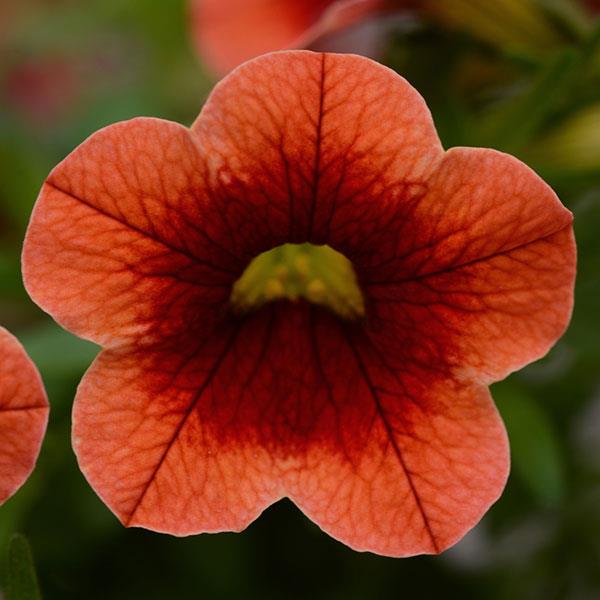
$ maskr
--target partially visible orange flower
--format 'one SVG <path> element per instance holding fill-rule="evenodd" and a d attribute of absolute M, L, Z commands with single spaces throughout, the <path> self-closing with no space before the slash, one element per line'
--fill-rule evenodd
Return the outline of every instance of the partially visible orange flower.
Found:
<path fill-rule="evenodd" d="M 320 38 L 347 29 L 369 17 L 386 10 L 390 4 L 389 0 L 192 0 L 191 6 L 194 42 L 201 56 L 215 72 L 222 75 L 249 59 L 270 51 L 309 47 Z M 402 4 L 410 4 L 405 0 Z"/>
<path fill-rule="evenodd" d="M 14 494 L 26 480 L 32 471 L 37 459 L 47 424 L 49 408 L 44 388 L 38 371 L 17 340 L 4 329 L 0 327 L 0 504 Z"/>
<path fill-rule="evenodd" d="M 565 43 L 564 31 L 557 24 L 557 16 L 548 5 L 538 0 L 393 0 L 191 0 L 192 31 L 194 42 L 201 57 L 216 74 L 223 75 L 243 62 L 264 53 L 293 48 L 301 48 L 375 55 L 382 50 L 387 25 L 381 17 L 406 13 L 409 9 L 423 19 L 445 27 L 463 31 L 508 52 L 539 54 L 545 55 L 561 47 Z M 579 22 L 585 23 L 586 17 L 575 3 L 565 11 L 572 18 L 579 13 Z M 591 12 L 597 12 L 599 4 L 598 0 L 583 0 Z M 381 27 L 368 29 L 368 23 L 378 23 Z M 348 40 L 348 32 L 355 34 Z"/>

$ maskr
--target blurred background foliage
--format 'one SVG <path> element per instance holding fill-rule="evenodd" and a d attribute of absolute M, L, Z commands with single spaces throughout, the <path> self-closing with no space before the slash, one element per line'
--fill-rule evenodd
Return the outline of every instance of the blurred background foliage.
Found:
<path fill-rule="evenodd" d="M 97 349 L 62 331 L 29 300 L 21 283 L 19 257 L 25 227 L 39 187 L 50 169 L 87 136 L 106 124 L 145 114 L 191 124 L 214 82 L 190 48 L 185 2 L 144 0 L 0 0 L 0 322 L 19 336 L 42 372 L 53 407 L 49 427 L 37 470 L 24 488 L 0 509 L 0 552 L 5 553 L 15 531 L 25 533 L 31 545 L 44 597 L 60 599 L 271 598 L 352 599 L 418 597 L 588 600 L 600 597 L 600 28 L 595 16 L 599 3 L 567 0 L 425 0 L 386 25 L 386 51 L 380 59 L 406 77 L 426 98 L 445 146 L 484 145 L 511 152 L 527 162 L 551 184 L 574 214 L 579 253 L 579 273 L 573 322 L 566 335 L 546 358 L 494 386 L 493 392 L 508 427 L 513 455 L 513 470 L 505 494 L 476 529 L 444 556 L 396 560 L 355 553 L 322 534 L 286 501 L 271 508 L 243 534 L 206 535 L 180 539 L 122 527 L 82 479 L 70 446 L 70 411 L 76 385 Z M 7 569 L 0 572 L 6 586 Z"/>

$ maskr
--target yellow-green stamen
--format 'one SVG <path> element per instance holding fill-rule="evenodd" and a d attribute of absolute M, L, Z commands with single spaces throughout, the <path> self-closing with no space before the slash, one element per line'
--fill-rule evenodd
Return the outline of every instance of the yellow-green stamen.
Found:
<path fill-rule="evenodd" d="M 261 254 L 252 260 L 242 275 L 234 285 L 231 297 L 231 304 L 236 312 L 245 313 L 255 309 L 268 302 L 287 299 L 292 301 L 303 299 L 315 304 L 324 306 L 345 319 L 356 319 L 364 316 L 364 300 L 351 262 L 341 254 L 328 246 L 318 246 L 306 244 L 284 244 Z"/>

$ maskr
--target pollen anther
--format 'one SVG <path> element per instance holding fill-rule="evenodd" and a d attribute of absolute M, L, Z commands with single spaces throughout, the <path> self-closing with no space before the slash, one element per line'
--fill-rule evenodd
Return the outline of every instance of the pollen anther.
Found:
<path fill-rule="evenodd" d="M 253 259 L 235 284 L 231 296 L 231 304 L 235 311 L 245 313 L 258 308 L 268 302 L 283 300 L 295 301 L 302 299 L 329 309 L 344 319 L 355 319 L 364 316 L 364 300 L 351 262 L 340 253 L 327 246 L 318 246 L 307 244 L 285 244 L 263 253 Z"/>

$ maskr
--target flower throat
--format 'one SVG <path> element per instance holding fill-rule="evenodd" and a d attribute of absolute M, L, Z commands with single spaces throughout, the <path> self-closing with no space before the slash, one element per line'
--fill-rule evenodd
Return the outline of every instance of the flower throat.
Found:
<path fill-rule="evenodd" d="M 364 316 L 364 301 L 353 266 L 346 257 L 326 245 L 320 246 L 306 244 L 285 244 L 264 252 L 253 259 L 233 287 L 230 301 L 236 312 L 247 313 L 269 302 L 286 299 L 292 301 L 302 299 L 327 308 L 344 319 L 354 320 Z"/>

